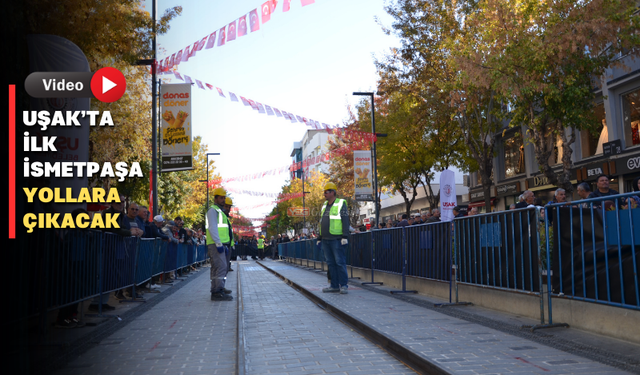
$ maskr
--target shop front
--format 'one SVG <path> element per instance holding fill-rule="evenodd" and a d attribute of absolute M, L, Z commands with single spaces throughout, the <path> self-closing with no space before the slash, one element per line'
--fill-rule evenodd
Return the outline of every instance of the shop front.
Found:
<path fill-rule="evenodd" d="M 469 212 L 473 207 L 477 208 L 478 213 L 487 213 L 485 202 L 485 193 L 482 188 L 478 189 L 477 188 L 469 191 L 469 201 L 468 208 Z M 494 197 L 491 197 L 491 212 L 496 211 L 495 206 L 498 200 Z M 495 189 L 491 189 L 492 192 Z"/>
<path fill-rule="evenodd" d="M 632 184 L 634 179 L 640 176 L 640 153 L 635 153 L 637 154 L 626 156 L 620 158 L 615 161 L 615 166 L 617 174 L 620 178 L 620 182 L 619 184 L 621 188 L 624 187 L 624 190 L 618 190 L 626 192 L 634 191 Z"/>
<path fill-rule="evenodd" d="M 533 191 L 537 200 L 539 197 L 539 204 L 544 205 L 553 199 L 555 191 L 558 187 L 550 183 L 547 177 L 541 174 L 525 179 L 525 190 Z M 574 185 L 578 182 L 576 178 L 576 171 L 575 169 L 570 172 L 571 183 Z M 574 200 L 579 198 L 575 193 L 576 188 L 574 191 Z"/>
<path fill-rule="evenodd" d="M 518 198 L 522 193 L 520 180 L 514 182 L 506 183 L 499 185 L 495 186 L 495 195 L 501 200 L 505 207 L 499 207 L 503 210 L 507 210 L 511 204 L 518 204 Z"/>
<path fill-rule="evenodd" d="M 599 161 L 601 162 L 591 163 L 577 168 L 576 171 L 577 184 L 585 182 L 590 185 L 591 191 L 595 191 L 597 188 L 597 178 L 602 174 L 609 176 L 610 180 L 610 188 L 617 191 L 620 191 L 619 180 L 617 177 L 617 169 L 615 161 Z M 575 189 L 574 192 L 574 199 L 580 199 Z"/>

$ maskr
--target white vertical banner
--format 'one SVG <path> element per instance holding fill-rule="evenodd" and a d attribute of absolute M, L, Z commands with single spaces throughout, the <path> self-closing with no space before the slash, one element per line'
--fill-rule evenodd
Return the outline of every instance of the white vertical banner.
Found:
<path fill-rule="evenodd" d="M 374 201 L 372 179 L 372 158 L 371 151 L 353 151 L 354 159 L 354 167 L 355 199 L 358 201 Z"/>
<path fill-rule="evenodd" d="M 440 200 L 441 222 L 447 222 L 452 221 L 454 217 L 453 213 L 453 209 L 457 204 L 455 185 L 455 173 L 452 171 L 447 169 L 442 172 L 440 176 Z"/>
<path fill-rule="evenodd" d="M 162 84 L 160 93 L 162 113 L 161 117 L 162 131 L 161 137 L 162 141 L 162 149 L 161 172 L 185 170 L 193 169 L 192 164 L 192 140 L 191 136 L 192 132 L 191 119 L 191 84 Z"/>
<path fill-rule="evenodd" d="M 30 72 L 90 72 L 89 64 L 86 57 L 79 47 L 67 39 L 53 35 L 29 35 L 27 39 Z M 30 136 L 37 136 L 42 142 L 42 136 L 56 137 L 55 146 L 56 151 L 29 154 L 30 160 L 55 163 L 64 161 L 69 162 L 89 162 L 89 135 L 90 129 L 88 116 L 79 116 L 78 121 L 82 126 L 52 126 L 43 131 L 37 126 L 30 129 Z M 90 98 L 35 98 L 30 99 L 31 110 L 38 111 L 48 111 L 53 119 L 54 112 L 68 113 L 90 110 Z M 88 187 L 88 179 L 85 173 L 84 177 L 62 178 L 41 179 L 49 182 L 47 187 L 56 188 L 71 188 L 74 196 L 78 196 L 80 189 Z M 58 203 L 52 202 L 54 212 L 64 213 L 71 212 L 77 208 L 86 209 L 87 203 Z"/>

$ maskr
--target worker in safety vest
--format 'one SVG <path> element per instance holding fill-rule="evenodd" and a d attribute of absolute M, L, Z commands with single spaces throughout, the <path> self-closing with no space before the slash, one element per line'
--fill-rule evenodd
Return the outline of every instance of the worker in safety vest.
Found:
<path fill-rule="evenodd" d="M 230 250 L 227 256 L 228 272 L 232 271 L 230 262 L 231 254 L 235 249 L 235 244 L 234 235 L 231 222 L 230 210 L 233 205 L 233 200 L 229 197 L 225 197 L 225 203 L 223 211 L 227 216 L 229 220 L 229 233 L 231 241 L 230 242 Z"/>
<path fill-rule="evenodd" d="M 264 235 L 260 235 L 258 239 L 258 245 L 257 243 L 258 252 L 258 256 L 260 260 L 264 260 L 264 255 L 265 257 L 264 250 Z"/>
<path fill-rule="evenodd" d="M 348 294 L 348 276 L 346 266 L 346 248 L 348 244 L 349 227 L 350 225 L 346 200 L 337 198 L 337 188 L 334 183 L 328 182 L 324 188 L 324 195 L 326 200 L 321 211 L 321 218 L 319 234 L 317 244 L 320 245 L 324 253 L 331 279 L 331 286 L 322 290 L 326 293 L 333 293 Z"/>
<path fill-rule="evenodd" d="M 225 288 L 225 283 L 227 271 L 227 255 L 230 251 L 231 242 L 232 238 L 229 234 L 230 227 L 228 217 L 223 211 L 226 195 L 226 191 L 220 187 L 213 190 L 214 204 L 207 213 L 206 218 L 206 241 L 208 253 L 211 260 L 211 269 L 210 273 L 211 283 L 211 300 L 216 301 L 229 301 L 233 299 L 230 295 L 231 291 Z"/>

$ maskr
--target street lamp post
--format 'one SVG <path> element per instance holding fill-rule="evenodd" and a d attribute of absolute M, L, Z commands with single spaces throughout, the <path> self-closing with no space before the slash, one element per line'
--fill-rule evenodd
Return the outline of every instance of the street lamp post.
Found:
<path fill-rule="evenodd" d="M 374 138 L 372 141 L 372 148 L 373 170 L 373 186 L 374 194 L 375 218 L 375 222 L 378 226 L 379 218 L 378 191 L 377 170 L 377 166 L 376 143 Z M 370 96 L 371 102 L 371 110 L 372 132 L 375 136 L 376 132 L 375 127 L 375 115 L 374 96 L 374 92 L 353 92 L 353 95 L 360 96 Z"/>

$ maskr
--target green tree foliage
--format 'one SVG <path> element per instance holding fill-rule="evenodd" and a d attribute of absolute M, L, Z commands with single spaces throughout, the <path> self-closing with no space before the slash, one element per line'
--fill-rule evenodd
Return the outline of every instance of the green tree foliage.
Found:
<path fill-rule="evenodd" d="M 386 33 L 394 33 L 401 41 L 400 47 L 392 49 L 383 59 L 376 61 L 380 78 L 379 87 L 384 93 L 388 107 L 382 113 L 387 113 L 391 122 L 397 122 L 389 131 L 398 131 L 402 134 L 392 136 L 410 147 L 415 155 L 405 159 L 419 170 L 427 198 L 432 207 L 439 205 L 439 197 L 434 195 L 430 185 L 435 171 L 454 166 L 462 170 L 477 170 L 480 163 L 480 173 L 485 174 L 489 184 L 494 153 L 492 138 L 480 138 L 480 142 L 475 142 L 478 134 L 478 122 L 468 121 L 461 123 L 460 119 L 468 119 L 468 111 L 473 110 L 479 113 L 486 113 L 483 102 L 470 101 L 476 94 L 469 86 L 463 88 L 456 84 L 461 73 L 451 60 L 453 43 L 464 33 L 464 15 L 473 9 L 473 3 L 430 0 L 399 0 L 386 7 L 386 11 L 393 17 L 392 29 L 386 29 Z M 494 123 L 490 130 L 497 130 Z M 402 114 L 393 114 L 398 110 Z"/>
<path fill-rule="evenodd" d="M 585 1 L 563 0 L 542 1 L 532 0 L 484 0 L 477 2 L 477 11 L 469 14 L 464 21 L 474 32 L 465 35 L 465 39 L 458 44 L 456 60 L 466 75 L 465 80 L 468 84 L 497 93 L 508 100 L 513 107 L 511 126 L 525 126 L 528 140 L 534 145 L 536 160 L 541 170 L 551 183 L 572 191 L 570 176 L 572 148 L 578 130 L 597 127 L 593 113 L 593 102 L 599 79 L 610 66 L 624 64 L 618 58 L 622 52 L 638 55 L 640 18 L 635 2 L 623 0 L 595 0 Z M 552 155 L 557 141 L 562 143 L 562 173 L 558 176 L 553 168 L 555 161 Z"/>
<path fill-rule="evenodd" d="M 329 167 L 328 180 L 336 184 L 340 196 L 346 200 L 350 218 L 350 222 L 353 227 L 356 227 L 360 213 L 360 204 L 355 199 L 354 162 L 354 155 L 352 151 L 334 157 L 328 161 Z M 358 150 L 370 150 L 370 144 L 361 143 L 357 132 L 364 131 L 355 119 L 355 115 L 350 111 L 351 115 L 351 119 L 341 131 L 340 136 L 333 136 L 329 138 L 327 147 L 328 151 L 332 151 L 347 147 L 351 150 L 358 144 Z M 347 134 L 354 134 L 354 136 L 347 136 Z"/>

